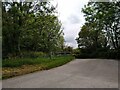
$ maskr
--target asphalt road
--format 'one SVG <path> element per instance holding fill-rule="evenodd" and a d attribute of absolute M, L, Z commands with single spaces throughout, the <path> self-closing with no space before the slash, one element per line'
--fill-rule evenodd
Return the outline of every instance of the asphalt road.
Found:
<path fill-rule="evenodd" d="M 113 60 L 99 59 L 77 59 L 67 64 L 53 69 L 42 71 L 37 72 L 16 77 L 9 79 L 3 80 L 2 83 L 3 88 L 118 88 L 118 61 Z"/>

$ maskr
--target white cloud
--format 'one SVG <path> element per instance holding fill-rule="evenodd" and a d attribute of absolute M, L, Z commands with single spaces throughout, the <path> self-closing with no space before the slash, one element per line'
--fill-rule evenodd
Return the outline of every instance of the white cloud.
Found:
<path fill-rule="evenodd" d="M 57 8 L 59 15 L 59 20 L 61 20 L 64 30 L 63 31 L 65 35 L 64 35 L 66 43 L 66 44 L 71 46 L 75 48 L 77 47 L 77 44 L 75 39 L 76 39 L 77 36 L 78 38 L 78 34 L 80 30 L 80 27 L 84 24 L 84 20 L 83 13 L 81 11 L 85 4 L 88 4 L 86 3 L 90 0 L 83 0 L 85 1 L 79 0 L 54 0 L 57 4 L 58 2 L 58 8 Z"/>

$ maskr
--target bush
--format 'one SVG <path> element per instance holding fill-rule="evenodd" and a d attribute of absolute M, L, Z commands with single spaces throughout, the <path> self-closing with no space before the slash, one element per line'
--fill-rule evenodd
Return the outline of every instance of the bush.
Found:
<path fill-rule="evenodd" d="M 19 53 L 11 53 L 6 56 L 8 57 L 4 57 L 4 54 L 2 58 L 5 59 L 10 59 L 23 58 L 32 58 L 45 57 L 47 55 L 45 53 L 41 52 L 27 51 L 22 51 Z"/>
<path fill-rule="evenodd" d="M 115 59 L 120 59 L 120 50 L 108 50 L 106 56 L 108 57 L 106 58 Z"/>
<path fill-rule="evenodd" d="M 109 59 L 120 59 L 120 50 L 110 49 L 111 50 L 104 48 L 99 48 L 95 50 L 81 49 L 81 53 L 80 51 L 79 54 L 77 52 L 74 56 L 77 58 L 102 58 L 106 59 L 104 58 Z"/>
<path fill-rule="evenodd" d="M 22 52 L 22 57 L 25 58 L 35 58 L 40 57 L 44 57 L 46 54 L 42 52 L 35 52 L 29 51 L 31 52 Z"/>

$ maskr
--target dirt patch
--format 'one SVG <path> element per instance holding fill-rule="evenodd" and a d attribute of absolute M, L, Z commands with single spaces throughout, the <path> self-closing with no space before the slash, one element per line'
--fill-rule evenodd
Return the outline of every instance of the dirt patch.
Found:
<path fill-rule="evenodd" d="M 24 66 L 13 68 L 7 68 L 9 67 L 2 68 L 2 77 L 3 79 L 16 76 L 25 74 L 37 71 L 43 70 L 45 68 L 41 65 L 22 65 Z"/>

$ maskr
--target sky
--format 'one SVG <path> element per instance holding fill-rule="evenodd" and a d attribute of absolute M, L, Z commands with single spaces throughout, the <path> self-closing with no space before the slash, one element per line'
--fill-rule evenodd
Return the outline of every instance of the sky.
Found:
<path fill-rule="evenodd" d="M 83 13 L 81 11 L 85 4 L 88 4 L 86 3 L 90 0 L 83 0 L 85 1 L 81 0 L 53 0 L 55 1 L 53 2 L 58 4 L 57 8 L 59 21 L 60 20 L 62 22 L 63 32 L 64 32 L 65 44 L 74 47 L 72 48 L 77 48 L 77 43 L 75 39 L 78 37 L 78 32 L 79 34 L 80 29 L 84 23 L 85 21 L 83 15 Z"/>

